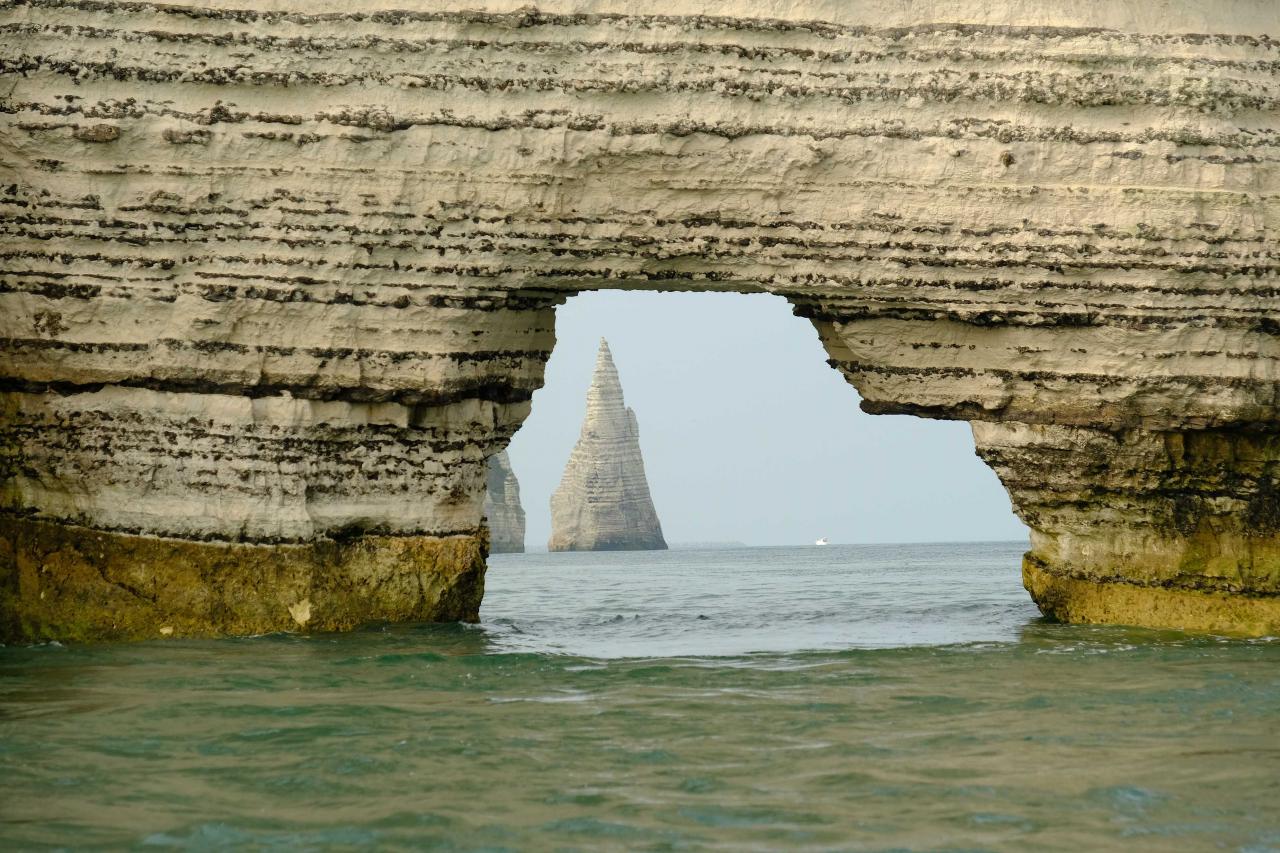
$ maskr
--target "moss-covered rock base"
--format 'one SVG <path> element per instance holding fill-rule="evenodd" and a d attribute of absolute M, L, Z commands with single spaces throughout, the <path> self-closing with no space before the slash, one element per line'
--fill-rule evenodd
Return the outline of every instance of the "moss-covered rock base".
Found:
<path fill-rule="evenodd" d="M 5 642 L 131 640 L 166 637 L 205 637 L 251 635 L 271 632 L 348 630 L 373 621 L 478 621 L 488 545 L 484 534 L 443 537 L 415 536 L 365 536 L 342 542 L 328 540 L 305 544 L 265 545 L 198 542 L 111 533 L 32 520 L 0 519 L 0 640 Z"/>
<path fill-rule="evenodd" d="M 1159 586 L 1081 578 L 1054 572 L 1029 553 L 1023 560 L 1023 582 L 1032 598 L 1045 615 L 1066 623 L 1116 624 L 1240 636 L 1280 635 L 1280 596 L 1253 596 L 1217 591 Z"/>

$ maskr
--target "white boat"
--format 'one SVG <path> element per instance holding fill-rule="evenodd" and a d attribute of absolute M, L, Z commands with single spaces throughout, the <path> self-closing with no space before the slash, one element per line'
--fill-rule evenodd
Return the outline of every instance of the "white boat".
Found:
<path fill-rule="evenodd" d="M 825 546 L 829 544 L 828 539 L 824 537 L 815 541 L 815 546 Z"/>

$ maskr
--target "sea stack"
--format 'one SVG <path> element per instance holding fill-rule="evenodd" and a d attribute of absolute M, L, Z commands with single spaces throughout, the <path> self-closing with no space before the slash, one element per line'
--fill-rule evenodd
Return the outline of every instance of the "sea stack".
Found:
<path fill-rule="evenodd" d="M 607 342 L 602 337 L 587 403 L 587 412 L 578 441 L 569 458 L 560 484 L 551 499 L 552 533 L 548 546 L 548 551 L 665 550 L 667 548 L 649 491 L 639 444 L 637 419 L 633 411 L 625 406 L 622 388 Z"/>
<path fill-rule="evenodd" d="M 520 502 L 519 483 L 511 467 L 510 460 L 506 450 L 502 450 L 489 458 L 486 482 L 486 492 L 483 509 L 490 533 L 490 553 L 523 553 L 525 549 L 525 514 Z"/>

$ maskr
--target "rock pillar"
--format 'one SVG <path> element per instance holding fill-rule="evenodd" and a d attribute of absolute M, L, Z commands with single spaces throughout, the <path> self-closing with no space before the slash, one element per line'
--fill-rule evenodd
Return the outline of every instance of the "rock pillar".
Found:
<path fill-rule="evenodd" d="M 487 521 L 491 553 L 523 553 L 525 549 L 525 513 L 521 504 L 519 484 L 511 465 L 508 453 L 504 449 L 489 458 L 483 514 Z"/>
<path fill-rule="evenodd" d="M 1102 622 L 1250 634 L 1280 634 L 1280 430 L 1207 430 L 1159 431 L 977 422 L 973 425 L 979 455 L 992 466 L 1010 493 L 1016 511 L 1032 530 L 1032 547 L 1023 560 L 1024 584 L 1045 614 L 1070 622 Z"/>
<path fill-rule="evenodd" d="M 1152 287 L 1141 289 L 1104 314 L 1088 311 L 1089 294 L 1061 294 L 1052 302 L 1021 309 L 995 294 L 973 297 L 963 305 L 925 307 L 930 294 L 924 289 L 889 309 L 848 300 L 800 303 L 796 312 L 813 319 L 835 365 L 862 394 L 866 411 L 971 420 L 978 454 L 992 467 L 1008 490 L 1015 511 L 1031 530 L 1031 547 L 1023 561 L 1024 584 L 1044 613 L 1064 621 L 1114 623 L 1257 635 L 1280 632 L 1280 434 L 1274 369 L 1280 350 L 1269 323 L 1230 303 L 1184 305 L 1198 297 Z"/>
<path fill-rule="evenodd" d="M 476 620 L 482 591 L 487 540 L 480 519 L 487 457 L 503 447 L 526 414 L 552 344 L 553 304 L 562 298 L 531 295 L 440 295 L 409 286 L 356 302 L 338 286 L 284 279 L 265 292 L 231 282 L 179 290 L 177 298 L 159 300 L 137 286 L 96 294 L 97 304 L 129 320 L 103 324 L 74 294 L 39 292 L 8 296 L 5 324 L 12 332 L 0 432 L 1 458 L 0 632 L 6 638 L 100 639 L 346 629 L 371 620 Z"/>
<path fill-rule="evenodd" d="M 587 401 L 587 410 L 578 442 L 571 453 L 561 481 L 551 499 L 552 533 L 547 547 L 551 551 L 661 550 L 667 548 L 649 490 L 639 443 L 639 427 L 634 411 L 625 405 L 621 384 L 607 343 L 602 338 Z"/>

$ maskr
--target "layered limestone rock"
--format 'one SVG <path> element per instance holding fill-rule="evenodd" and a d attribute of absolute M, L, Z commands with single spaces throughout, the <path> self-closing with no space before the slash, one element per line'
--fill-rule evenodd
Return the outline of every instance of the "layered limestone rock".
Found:
<path fill-rule="evenodd" d="M 1023 574 L 1027 588 L 1044 611 L 1064 620 L 1178 626 L 1212 631 L 1263 634 L 1280 632 L 1274 592 L 1280 588 L 1280 435 L 1273 431 L 1228 429 L 1182 431 L 1112 430 L 1058 425 L 974 423 L 979 455 L 993 467 L 1008 489 L 1019 514 L 1032 530 L 1032 550 L 1024 557 Z"/>
<path fill-rule="evenodd" d="M 667 548 L 649 490 L 640 448 L 638 423 L 633 410 L 626 406 L 619 377 L 606 341 L 601 339 L 592 380 L 587 397 L 587 409 L 579 439 L 572 450 L 560 483 L 551 498 L 552 533 L 548 543 L 548 551 L 663 550 Z"/>
<path fill-rule="evenodd" d="M 7 531 L 0 563 L 0 625 L 8 638 L 246 632 L 317 626 L 343 627 L 376 618 L 474 618 L 483 576 L 485 464 L 524 419 L 551 347 L 554 306 L 576 291 L 615 287 L 779 293 L 816 324 L 834 365 L 860 390 L 867 410 L 967 420 L 1033 533 L 1026 583 L 1045 611 L 1069 619 L 1259 632 L 1280 630 L 1276 473 L 1280 407 L 1280 310 L 1275 231 L 1280 203 L 1280 14 L 1274 1 L 1044 4 L 999 0 L 718 2 L 676 0 L 650 15 L 617 0 L 433 3 L 356 0 L 324 13 L 299 0 L 138 3 L 109 0 L 18 0 L 0 5 L 0 109 L 0 505 Z"/>
<path fill-rule="evenodd" d="M 489 458 L 483 514 L 487 522 L 491 553 L 523 553 L 525 549 L 525 514 L 520 501 L 519 483 L 511 466 L 508 454 L 503 450 Z"/>

